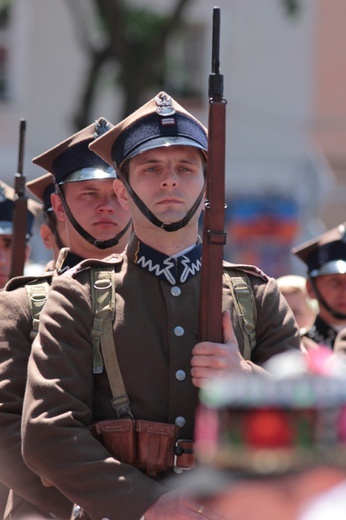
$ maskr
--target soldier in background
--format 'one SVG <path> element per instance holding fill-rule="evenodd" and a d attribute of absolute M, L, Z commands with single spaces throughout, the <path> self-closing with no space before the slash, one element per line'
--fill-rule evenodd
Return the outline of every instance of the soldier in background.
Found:
<path fill-rule="evenodd" d="M 67 245 L 68 242 L 65 222 L 58 220 L 52 207 L 51 196 L 55 191 L 54 177 L 50 172 L 40 177 L 26 183 L 26 186 L 30 192 L 38 198 L 43 203 L 43 215 L 44 221 L 40 227 L 40 233 L 41 239 L 45 247 L 52 252 L 52 260 L 46 265 L 45 270 L 49 271 L 54 269 L 60 250 Z"/>
<path fill-rule="evenodd" d="M 112 127 L 105 119 L 101 118 L 32 161 L 51 172 L 28 183 L 28 187 L 43 203 L 46 210 L 45 219 L 48 229 L 41 229 L 41 235 L 51 247 L 54 238 L 56 242 L 53 248 L 55 256 L 61 246 L 66 246 L 61 250 L 55 265 L 55 270 L 38 277 L 19 277 L 11 279 L 0 296 L 0 314 L 2 318 L 0 329 L 0 397 L 2 405 L 0 409 L 0 479 L 11 489 L 4 518 L 13 520 L 26 519 L 31 516 L 36 519 L 57 518 L 64 520 L 70 517 L 72 503 L 53 487 L 45 487 L 38 476 L 27 468 L 21 456 L 21 417 L 27 370 L 27 365 L 33 339 L 37 333 L 38 321 L 34 302 L 45 297 L 53 278 L 83 259 L 87 255 L 100 259 L 108 253 L 121 252 L 125 247 L 131 233 L 130 214 L 121 208 L 111 186 L 116 176 L 113 169 L 88 149 L 88 144 L 101 132 L 106 131 Z M 96 241 L 109 247 L 101 249 L 96 245 Z M 52 178 L 59 187 L 52 187 Z"/>
<path fill-rule="evenodd" d="M 309 340 L 333 349 L 336 336 L 341 329 L 346 326 L 346 222 L 293 249 L 292 252 L 307 265 L 307 290 L 310 297 L 317 299 L 319 306 L 319 312 L 313 325 L 303 336 Z"/>
<path fill-rule="evenodd" d="M 12 252 L 13 220 L 14 200 L 15 193 L 13 189 L 2 181 L 0 181 L 0 290 L 4 287 L 6 283 L 9 279 L 11 270 Z M 30 255 L 30 249 L 29 240 L 32 235 L 34 220 L 38 215 L 41 210 L 41 205 L 32 199 L 28 199 L 27 216 L 26 250 L 26 259 L 28 259 Z"/>
<path fill-rule="evenodd" d="M 48 174 L 25 184 L 31 192 L 42 204 L 42 211 L 45 222 L 40 227 L 40 232 L 41 238 L 46 248 L 52 250 L 54 262 L 57 260 L 60 247 L 66 242 L 66 235 L 65 226 L 62 222 L 57 221 L 53 213 L 50 198 L 51 193 L 55 190 L 53 179 L 55 178 L 50 174 Z M 9 488 L 0 481 L 0 519 L 4 518 L 4 515 L 9 494 Z M 6 377 L 10 377 L 9 373 L 4 367 L 0 366 L 1 380 Z M 30 219 L 28 223 L 30 230 L 33 222 L 32 213 L 30 213 Z M 14 191 L 7 186 L 6 191 L 13 196 Z M 20 313 L 20 308 L 19 306 L 15 314 L 16 318 Z M 35 201 L 29 199 L 29 207 Z M 29 252 L 29 247 L 27 244 L 27 255 Z M 0 359 L 2 359 L 2 352 L 0 352 Z M 28 278 L 23 278 L 23 280 L 28 281 Z M 60 238 L 60 234 L 63 238 L 62 242 Z M 8 250 L 10 254 L 11 245 Z M 0 469 L 0 480 L 2 473 Z M 0 212 L 2 205 L 0 202 Z M 20 370 L 16 364 L 16 369 Z M 27 305 L 28 301 L 23 303 Z M 10 233 L 9 240 L 12 235 Z M 58 243 L 61 244 L 58 248 Z M 8 229 L 11 231 L 12 227 Z"/>

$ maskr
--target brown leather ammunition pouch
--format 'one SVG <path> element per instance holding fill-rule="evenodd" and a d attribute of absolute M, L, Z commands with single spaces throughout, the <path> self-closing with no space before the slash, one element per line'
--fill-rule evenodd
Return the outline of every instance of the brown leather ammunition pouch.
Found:
<path fill-rule="evenodd" d="M 105 421 L 101 421 L 90 426 L 91 432 L 117 460 L 134 466 L 145 471 L 148 476 L 156 477 L 159 472 L 163 472 L 170 468 L 181 470 L 191 469 L 194 464 L 192 441 L 177 440 L 179 428 L 172 424 L 127 418 Z"/>

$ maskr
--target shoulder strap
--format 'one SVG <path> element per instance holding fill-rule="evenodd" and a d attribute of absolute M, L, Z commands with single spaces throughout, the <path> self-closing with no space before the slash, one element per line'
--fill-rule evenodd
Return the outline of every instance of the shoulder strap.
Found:
<path fill-rule="evenodd" d="M 251 359 L 251 353 L 256 345 L 256 331 L 257 313 L 250 281 L 246 273 L 233 270 L 224 272 L 224 273 L 232 295 L 240 326 L 243 331 L 244 343 L 244 359 Z"/>
<path fill-rule="evenodd" d="M 94 266 L 90 268 L 91 278 L 91 286 L 92 304 L 94 319 L 92 329 L 93 359 L 93 370 L 94 374 L 102 373 L 104 362 L 112 393 L 112 406 L 116 411 L 118 418 L 127 415 L 131 415 L 129 404 L 129 398 L 126 391 L 118 362 L 114 340 L 113 329 L 113 322 L 115 318 L 115 299 L 114 266 L 108 266 L 96 267 Z"/>
<path fill-rule="evenodd" d="M 26 284 L 25 288 L 29 298 L 30 308 L 33 320 L 33 324 L 30 336 L 31 341 L 33 341 L 38 333 L 39 321 L 40 314 L 45 303 L 46 303 L 50 285 L 46 280 L 36 284 Z"/>

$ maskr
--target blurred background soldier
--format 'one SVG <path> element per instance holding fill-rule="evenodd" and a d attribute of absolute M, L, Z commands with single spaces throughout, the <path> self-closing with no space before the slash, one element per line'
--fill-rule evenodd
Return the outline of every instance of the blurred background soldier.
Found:
<path fill-rule="evenodd" d="M 346 222 L 293 249 L 292 252 L 306 264 L 308 277 L 307 284 L 307 290 L 310 297 L 315 298 L 319 304 L 319 312 L 312 327 L 304 336 L 319 344 L 333 348 L 336 336 L 341 329 L 346 326 Z"/>
<path fill-rule="evenodd" d="M 0 290 L 4 287 L 10 276 L 12 257 L 13 217 L 15 190 L 0 180 Z M 41 210 L 41 205 L 32 199 L 28 199 L 27 220 L 26 246 L 26 259 L 28 260 L 30 253 L 30 249 L 29 240 L 32 235 L 34 220 Z"/>
<path fill-rule="evenodd" d="M 46 270 L 53 270 L 59 254 L 60 250 L 68 244 L 65 223 L 57 219 L 52 207 L 51 196 L 55 191 L 54 177 L 50 172 L 40 177 L 26 183 L 26 186 L 30 192 L 38 198 L 43 203 L 43 215 L 44 221 L 40 227 L 40 234 L 42 241 L 46 248 L 52 251 L 52 259 L 46 266 Z"/>

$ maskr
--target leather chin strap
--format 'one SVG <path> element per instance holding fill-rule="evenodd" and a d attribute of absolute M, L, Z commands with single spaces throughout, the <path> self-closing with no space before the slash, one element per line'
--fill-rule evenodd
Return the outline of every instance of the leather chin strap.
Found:
<path fill-rule="evenodd" d="M 111 239 L 105 241 L 103 240 L 99 240 L 94 237 L 81 227 L 72 214 L 68 206 L 62 189 L 58 184 L 57 188 L 59 195 L 60 195 L 64 210 L 66 214 L 72 225 L 79 234 L 87 241 L 99 249 L 104 250 L 117 245 L 122 237 L 127 231 L 132 223 L 132 219 L 130 219 L 124 229 Z"/>
<path fill-rule="evenodd" d="M 346 314 L 342 313 L 339 312 L 332 309 L 322 296 L 320 292 L 317 288 L 317 285 L 315 281 L 315 278 L 310 277 L 310 281 L 313 288 L 317 296 L 318 301 L 321 303 L 334 318 L 342 320 L 346 320 Z"/>
<path fill-rule="evenodd" d="M 172 223 L 168 224 L 163 222 L 156 217 L 149 209 L 139 197 L 133 189 L 114 161 L 113 165 L 116 171 L 118 176 L 124 184 L 129 194 L 138 208 L 142 213 L 151 223 L 160 228 L 168 232 L 174 232 L 186 226 L 196 212 L 203 198 L 205 190 L 205 181 L 200 193 L 198 197 L 193 205 L 187 213 L 185 217 L 179 221 Z"/>

